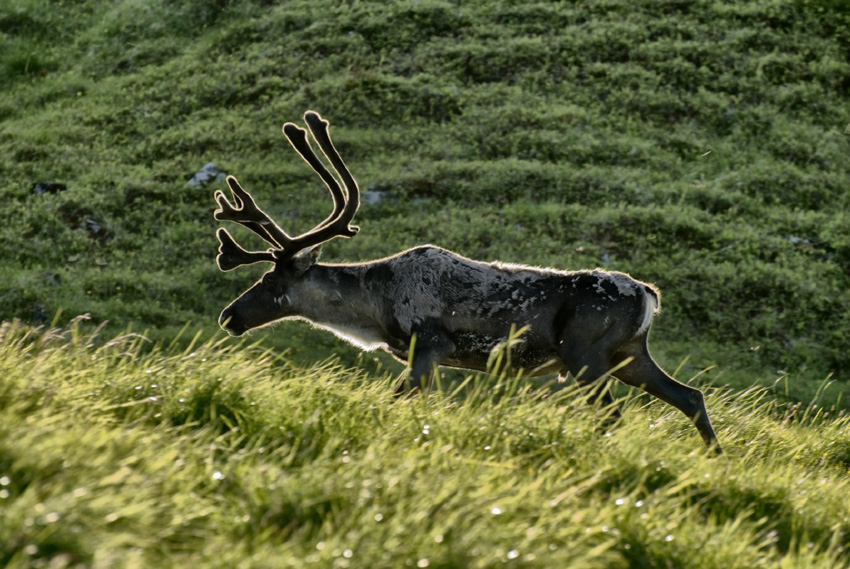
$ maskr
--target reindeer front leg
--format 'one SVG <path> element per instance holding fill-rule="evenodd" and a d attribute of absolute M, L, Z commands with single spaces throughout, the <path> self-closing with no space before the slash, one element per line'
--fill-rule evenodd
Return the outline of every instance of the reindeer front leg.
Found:
<path fill-rule="evenodd" d="M 444 358 L 452 354 L 455 350 L 454 342 L 443 331 L 430 327 L 423 327 L 414 331 L 413 339 L 411 343 L 413 354 L 409 373 L 398 383 L 394 395 L 399 396 L 407 392 L 412 392 L 427 388 L 433 375 Z"/>

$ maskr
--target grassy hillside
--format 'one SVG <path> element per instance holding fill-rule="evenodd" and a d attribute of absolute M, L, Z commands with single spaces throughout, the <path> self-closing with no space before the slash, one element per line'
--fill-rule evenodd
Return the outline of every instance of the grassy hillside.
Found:
<path fill-rule="evenodd" d="M 846 417 L 835 413 L 850 399 L 850 137 L 850 8 L 839 0 L 592 0 L 569 2 L 358 2 L 233 0 L 20 2 L 0 4 L 0 319 L 0 455 L 0 562 L 14 567 L 123 566 L 438 567 L 536 566 L 831 567 L 845 563 L 849 452 Z M 325 217 L 331 205 L 325 190 L 283 139 L 280 124 L 296 120 L 313 108 L 330 120 L 333 138 L 363 189 L 385 198 L 361 207 L 357 238 L 327 244 L 325 260 L 363 261 L 430 241 L 475 258 L 569 268 L 605 266 L 657 284 L 665 296 L 652 336 L 654 354 L 681 379 L 736 389 L 709 391 L 708 406 L 728 456 L 717 461 L 703 457 L 695 430 L 672 409 L 625 391 L 624 426 L 606 433 L 573 388 L 551 389 L 513 379 L 452 375 L 445 389 L 426 398 L 391 405 L 387 386 L 400 370 L 297 322 L 254 334 L 250 346 L 224 337 L 215 324 L 219 311 L 264 270 L 255 266 L 223 275 L 216 267 L 212 192 L 223 183 L 194 188 L 186 182 L 209 161 L 234 176 L 290 231 L 303 231 Z M 252 235 L 229 227 L 244 246 L 260 246 Z M 61 329 L 35 332 L 27 326 L 55 323 Z M 66 327 L 70 319 L 86 312 L 92 320 Z"/>
<path fill-rule="evenodd" d="M 263 269 L 223 275 L 216 270 L 212 190 L 185 184 L 208 161 L 237 176 L 288 229 L 303 230 L 325 217 L 329 198 L 282 138 L 280 125 L 312 107 L 331 119 L 335 140 L 365 190 L 389 192 L 391 199 L 362 208 L 358 238 L 326 247 L 326 260 L 364 260 L 430 241 L 474 257 L 570 268 L 608 266 L 657 283 L 665 293 L 665 310 L 656 327 L 655 342 L 668 366 L 690 356 L 695 370 L 717 363 L 730 383 L 770 382 L 788 373 L 798 396 L 811 397 L 811 381 L 847 377 L 850 322 L 848 212 L 850 88 L 848 12 L 842 3 L 819 1 L 593 1 L 572 3 L 414 2 L 341 4 L 325 2 L 26 2 L 0 7 L 0 180 L 3 256 L 0 283 L 0 316 L 38 323 L 88 313 L 116 333 L 129 327 L 166 339 L 188 321 L 212 333 L 217 312 Z M 352 362 L 353 352 L 333 339 L 297 325 L 271 332 L 271 343 L 307 360 L 337 352 Z M 58 183 L 55 193 L 34 193 L 37 183 Z"/>
<path fill-rule="evenodd" d="M 690 355 L 696 369 L 718 363 L 732 382 L 769 381 L 790 373 L 800 394 L 811 396 L 807 381 L 846 377 L 848 366 L 850 235 L 848 219 L 850 88 L 848 10 L 840 3 L 813 1 L 681 1 L 544 3 L 440 2 L 355 3 L 230 1 L 228 2 L 18 2 L 0 9 L 0 32 L 7 47 L 0 56 L 0 184 L 3 252 L 0 316 L 38 323 L 88 313 L 115 332 L 131 327 L 165 339 L 189 321 L 211 332 L 218 311 L 262 269 L 217 273 L 210 187 L 190 188 L 185 181 L 211 160 L 243 182 L 288 229 L 308 229 L 328 212 L 329 198 L 282 138 L 280 125 L 312 107 L 331 119 L 335 140 L 365 190 L 390 192 L 391 199 L 361 209 L 361 235 L 326 247 L 326 260 L 358 260 L 388 254 L 422 242 L 438 243 L 472 257 L 572 268 L 608 266 L 657 283 L 665 293 L 665 310 L 653 337 L 672 366 Z M 310 360 L 332 352 L 353 356 L 339 342 L 296 325 L 272 333 L 272 343 Z M 56 193 L 34 193 L 40 181 L 63 184 Z"/>
<path fill-rule="evenodd" d="M 772 402 L 763 390 L 710 392 L 708 402 L 727 454 L 719 459 L 705 456 L 695 429 L 673 408 L 633 397 L 625 403 L 623 425 L 608 432 L 598 429 L 600 412 L 588 407 L 573 387 L 554 392 L 501 376 L 451 387 L 425 397 L 392 403 L 388 388 L 393 376 L 372 377 L 334 364 L 298 368 L 267 351 L 221 341 L 142 351 L 140 337 L 117 338 L 105 344 L 78 328 L 40 332 L 5 324 L 0 331 L 0 500 L 0 564 L 6 567 L 444 567 L 683 567 L 722 568 L 847 566 L 847 535 L 850 530 L 850 441 L 847 416 L 833 417 L 819 409 L 784 407 Z"/>

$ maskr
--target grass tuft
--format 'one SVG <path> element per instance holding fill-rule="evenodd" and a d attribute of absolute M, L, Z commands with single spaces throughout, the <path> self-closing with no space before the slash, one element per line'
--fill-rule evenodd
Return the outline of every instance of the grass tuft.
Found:
<path fill-rule="evenodd" d="M 601 427 L 605 410 L 587 404 L 586 393 L 573 385 L 556 389 L 503 375 L 477 376 L 432 390 L 428 395 L 396 401 L 391 396 L 392 375 L 374 376 L 330 361 L 306 369 L 261 347 L 199 339 L 151 347 L 143 335 L 127 334 L 105 342 L 76 322 L 67 328 L 35 329 L 16 322 L 3 325 L 0 347 L 0 495 L 5 519 L 0 528 L 0 560 L 8 567 L 57 566 L 175 566 L 195 563 L 213 567 L 397 566 L 484 567 L 505 563 L 526 567 L 698 566 L 703 567 L 843 566 L 848 522 L 847 418 L 776 402 L 765 388 L 708 390 L 707 402 L 727 454 L 716 459 L 705 453 L 693 427 L 671 407 L 628 394 L 619 401 L 624 418 L 610 429 Z"/>

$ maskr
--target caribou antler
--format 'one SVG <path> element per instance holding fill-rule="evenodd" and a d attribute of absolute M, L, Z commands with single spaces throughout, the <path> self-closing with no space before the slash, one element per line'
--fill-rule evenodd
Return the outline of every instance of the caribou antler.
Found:
<path fill-rule="evenodd" d="M 214 218 L 221 221 L 227 220 L 239 223 L 255 232 L 276 248 L 281 248 L 292 241 L 291 237 L 282 229 L 264 212 L 259 208 L 251 195 L 241 187 L 234 176 L 229 176 L 225 179 L 233 195 L 234 204 L 230 203 L 222 191 L 215 192 L 214 198 L 220 207 L 214 213 Z"/>
<path fill-rule="evenodd" d="M 232 195 L 232 203 L 221 190 L 213 195 L 219 207 L 214 213 L 215 220 L 236 222 L 251 230 L 272 245 L 272 249 L 262 252 L 254 252 L 243 250 L 226 230 L 220 229 L 217 233 L 220 245 L 217 261 L 219 268 L 224 271 L 232 270 L 242 265 L 263 261 L 272 262 L 291 257 L 303 250 L 318 245 L 336 237 L 353 237 L 360 228 L 349 225 L 359 207 L 359 188 L 332 143 L 328 130 L 329 123 L 312 111 L 307 111 L 304 118 L 315 141 L 341 179 L 342 187 L 312 149 L 305 130 L 292 123 L 286 123 L 283 127 L 283 132 L 293 147 L 325 183 L 333 199 L 334 209 L 327 218 L 312 229 L 296 237 L 292 237 L 273 221 L 269 215 L 259 208 L 250 193 L 243 189 L 234 177 L 228 176 L 226 180 Z"/>
<path fill-rule="evenodd" d="M 266 261 L 267 262 L 275 262 L 276 258 L 272 250 L 259 252 L 250 252 L 245 250 L 238 245 L 226 229 L 220 227 L 216 234 L 220 243 L 219 250 L 216 260 L 218 267 L 223 271 L 229 271 L 243 265 Z"/>
<path fill-rule="evenodd" d="M 283 127 L 283 131 L 294 148 L 324 181 L 334 199 L 334 211 L 328 218 L 311 230 L 293 239 L 293 245 L 297 246 L 296 251 L 308 248 L 338 236 L 353 237 L 360 229 L 350 224 L 359 206 L 359 188 L 339 155 L 330 138 L 328 131 L 329 123 L 312 111 L 307 111 L 304 117 L 313 137 L 342 180 L 345 192 L 340 187 L 337 181 L 324 166 L 310 146 L 303 129 L 292 123 L 286 123 Z"/>

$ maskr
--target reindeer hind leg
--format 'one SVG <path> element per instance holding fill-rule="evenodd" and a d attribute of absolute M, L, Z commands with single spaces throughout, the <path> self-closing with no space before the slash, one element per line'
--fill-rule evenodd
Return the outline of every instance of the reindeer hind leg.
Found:
<path fill-rule="evenodd" d="M 722 452 L 709 419 L 701 391 L 677 381 L 661 369 L 649 353 L 646 333 L 635 338 L 615 353 L 614 363 L 621 363 L 632 357 L 631 361 L 615 372 L 615 376 L 624 383 L 637 387 L 675 407 L 691 419 L 702 437 L 707 447 L 712 448 L 718 453 Z"/>
<path fill-rule="evenodd" d="M 570 374 L 579 385 L 590 388 L 590 401 L 610 410 L 605 419 L 605 425 L 609 426 L 621 417 L 607 383 L 609 368 L 609 359 L 601 342 L 589 346 L 581 342 L 573 342 L 569 343 L 565 340 L 561 345 L 560 355 L 565 367 L 561 375 Z"/>

